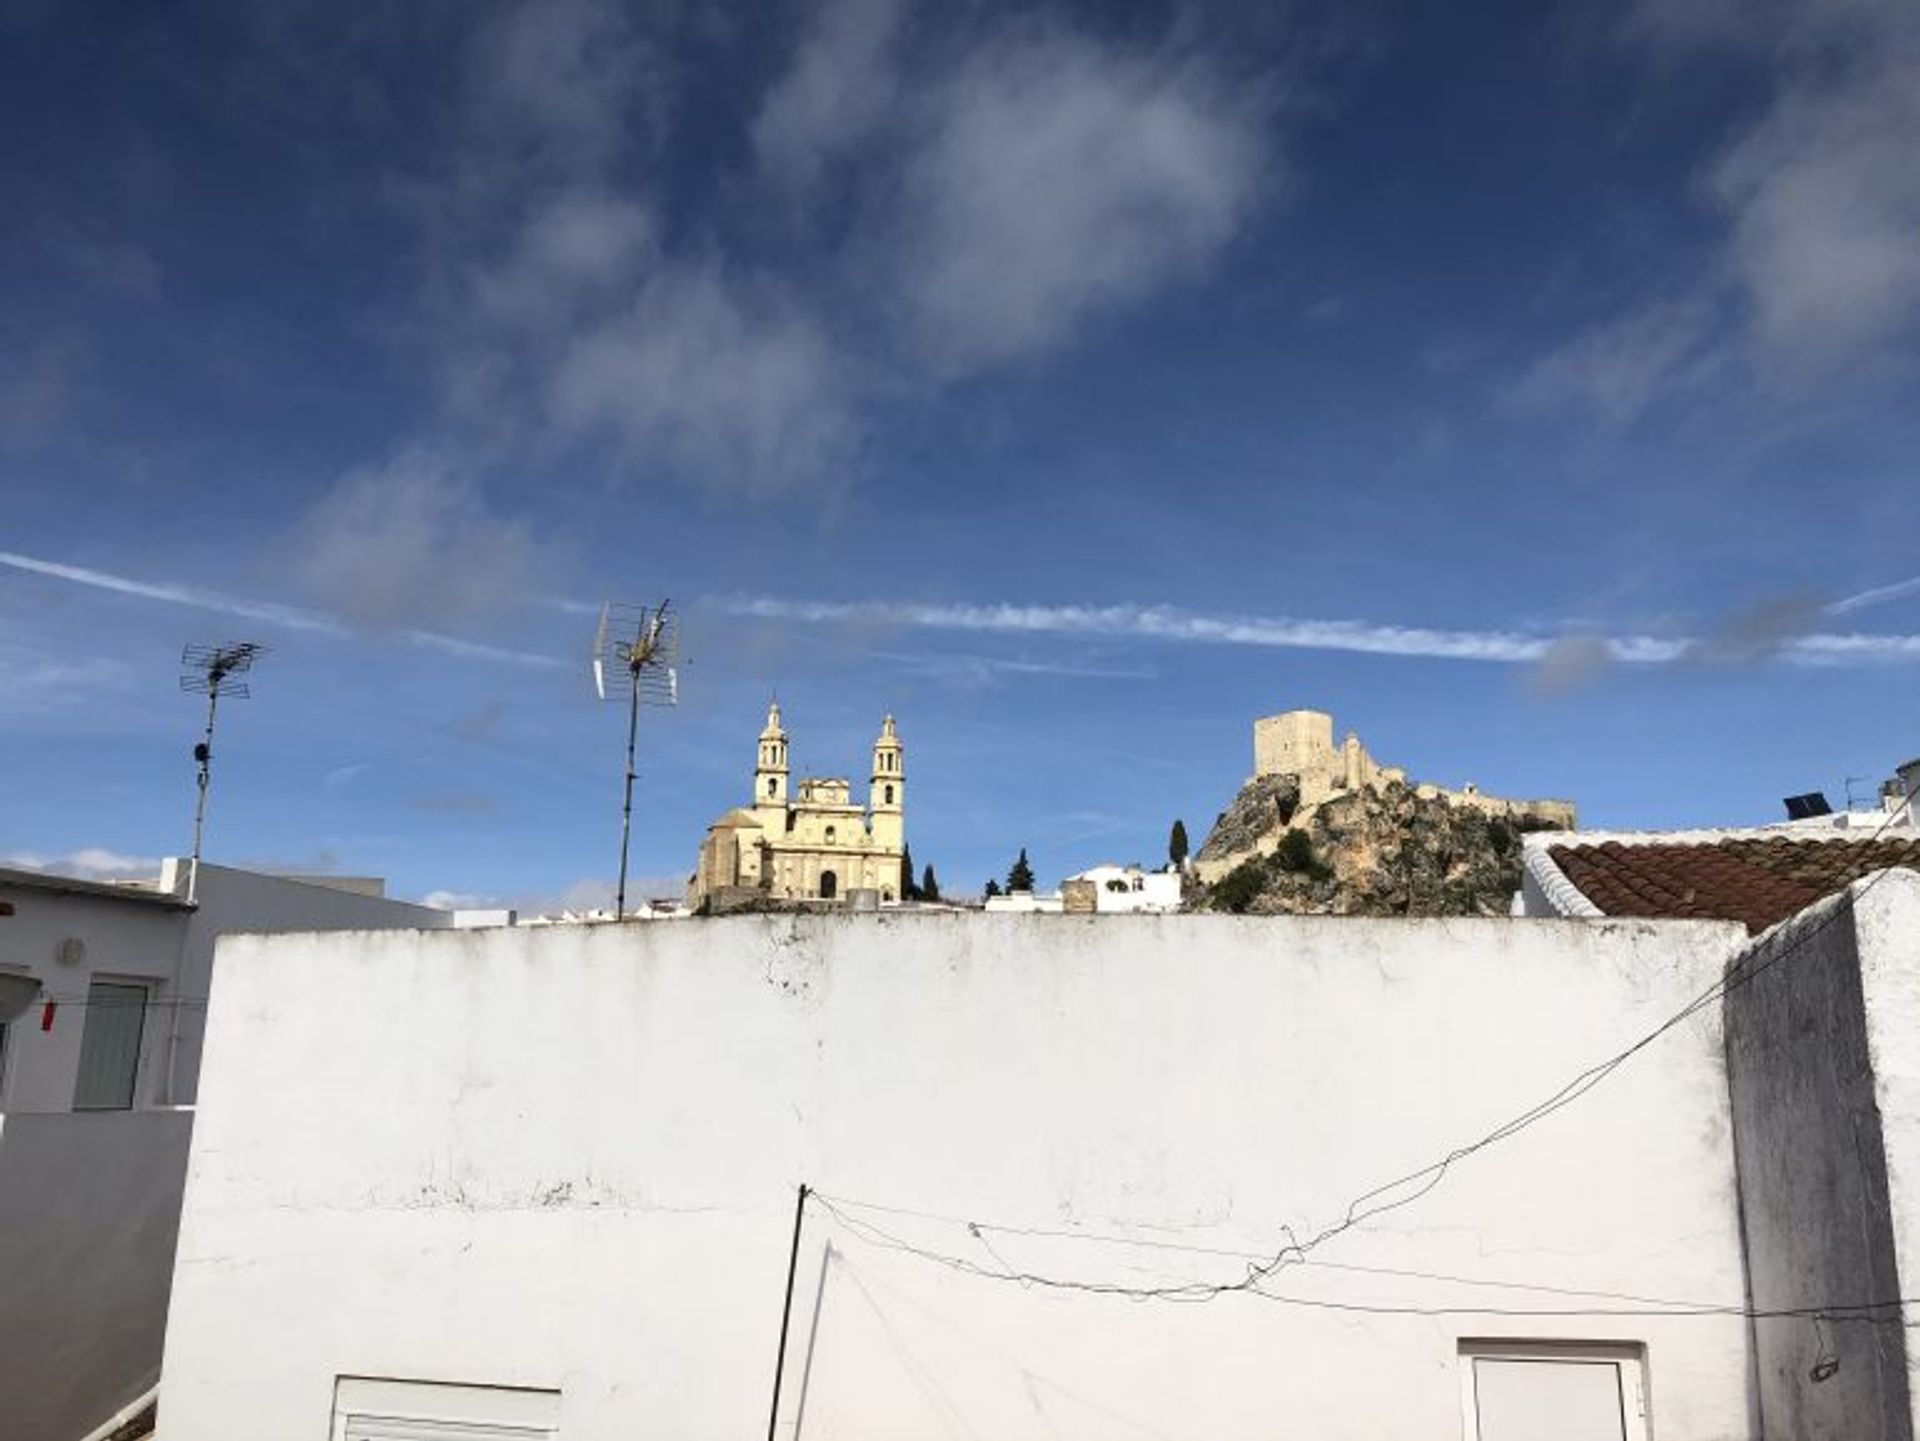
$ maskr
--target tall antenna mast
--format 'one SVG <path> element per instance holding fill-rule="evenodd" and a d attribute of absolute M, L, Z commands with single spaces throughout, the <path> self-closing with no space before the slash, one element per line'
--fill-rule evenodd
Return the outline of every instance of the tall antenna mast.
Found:
<path fill-rule="evenodd" d="M 678 624 L 667 600 L 654 607 L 608 602 L 603 606 L 592 661 L 596 693 L 602 701 L 625 699 L 629 705 L 619 867 L 616 895 L 616 920 L 624 918 L 635 762 L 638 711 L 642 703 L 658 706 L 677 705 Z"/>
<path fill-rule="evenodd" d="M 192 750 L 197 767 L 197 791 L 187 895 L 189 904 L 196 900 L 202 836 L 210 779 L 212 748 L 218 705 L 221 698 L 244 699 L 250 695 L 248 684 L 233 677 L 247 675 L 255 659 L 266 651 L 264 646 L 250 641 L 223 645 L 187 645 L 182 652 L 181 691 L 206 695 L 209 700 L 203 738 Z"/>

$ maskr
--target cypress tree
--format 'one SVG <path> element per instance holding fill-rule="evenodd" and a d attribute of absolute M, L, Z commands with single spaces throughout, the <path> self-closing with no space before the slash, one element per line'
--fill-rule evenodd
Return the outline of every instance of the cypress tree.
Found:
<path fill-rule="evenodd" d="M 1028 860 L 1026 849 L 1022 847 L 1016 861 L 1009 872 L 1005 888 L 1010 892 L 1033 892 L 1035 884 L 1034 874 Z"/>

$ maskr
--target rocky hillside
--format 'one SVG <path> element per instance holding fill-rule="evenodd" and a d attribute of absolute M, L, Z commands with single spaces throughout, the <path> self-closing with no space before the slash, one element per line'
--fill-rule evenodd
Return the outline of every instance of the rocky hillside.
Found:
<path fill-rule="evenodd" d="M 1302 813 L 1292 776 L 1261 776 L 1248 784 L 1219 818 L 1196 858 L 1201 870 L 1215 877 L 1211 885 L 1195 882 L 1192 907 L 1254 914 L 1405 915 L 1505 915 L 1521 878 L 1521 832 L 1552 827 L 1544 819 L 1498 819 L 1441 797 L 1423 797 L 1399 782 L 1337 795 Z"/>

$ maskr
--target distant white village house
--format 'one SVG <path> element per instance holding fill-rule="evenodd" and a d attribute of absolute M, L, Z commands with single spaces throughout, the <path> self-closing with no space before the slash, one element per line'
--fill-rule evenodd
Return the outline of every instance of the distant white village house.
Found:
<path fill-rule="evenodd" d="M 1059 890 L 1050 893 L 1010 892 L 985 898 L 984 909 L 992 913 L 1012 914 L 1077 912 L 1105 914 L 1172 913 L 1182 908 L 1182 875 L 1177 868 L 1148 871 L 1137 865 L 1101 864 L 1067 877 Z"/>

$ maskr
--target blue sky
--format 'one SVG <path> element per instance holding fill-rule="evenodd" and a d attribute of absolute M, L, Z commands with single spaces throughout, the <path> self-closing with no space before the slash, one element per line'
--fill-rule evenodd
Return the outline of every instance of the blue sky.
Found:
<path fill-rule="evenodd" d="M 767 696 L 779 693 L 804 770 L 861 776 L 881 714 L 895 712 L 908 749 L 910 842 L 951 889 L 975 888 L 1026 845 L 1044 883 L 1098 859 L 1157 859 L 1175 815 L 1199 838 L 1248 771 L 1255 715 L 1316 706 L 1421 778 L 1578 800 L 1588 824 L 1656 826 L 1772 819 L 1783 794 L 1882 776 L 1920 740 L 1920 22 L 1908 0 L 1422 5 L 915 6 L 884 0 L 802 5 L 176 3 L 103 10 L 15 0 L 0 7 L 0 664 L 0 856 L 100 870 L 185 848 L 198 710 L 175 686 L 181 644 L 252 637 L 273 647 L 218 743 L 210 857 L 386 874 L 398 890 L 543 903 L 604 888 L 616 863 L 621 716 L 593 700 L 584 663 L 598 601 L 672 596 L 685 614 L 681 708 L 645 716 L 634 870 L 677 886 L 707 820 L 743 798 Z"/>

